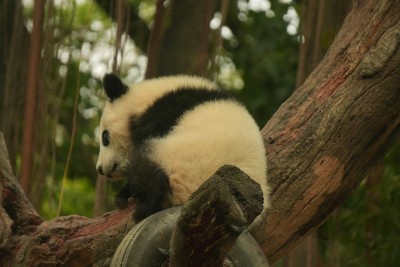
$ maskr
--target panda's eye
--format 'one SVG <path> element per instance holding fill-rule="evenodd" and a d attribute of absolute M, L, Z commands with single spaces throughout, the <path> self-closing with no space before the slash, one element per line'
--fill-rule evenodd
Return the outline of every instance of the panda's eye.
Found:
<path fill-rule="evenodd" d="M 108 146 L 110 142 L 109 137 L 109 132 L 108 130 L 104 130 L 102 133 L 102 142 L 104 146 Z"/>

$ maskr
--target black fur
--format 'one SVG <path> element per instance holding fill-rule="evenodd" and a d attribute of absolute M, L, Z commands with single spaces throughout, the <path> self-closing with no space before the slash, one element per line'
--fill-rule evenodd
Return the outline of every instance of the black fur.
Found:
<path fill-rule="evenodd" d="M 153 162 L 146 158 L 146 140 L 167 135 L 178 122 L 184 113 L 195 108 L 197 106 L 206 102 L 228 99 L 231 99 L 225 92 L 202 89 L 183 88 L 176 91 L 168 93 L 157 100 L 139 117 L 132 118 L 131 127 L 131 132 L 136 153 L 133 157 L 131 171 L 128 177 L 128 183 L 116 196 L 116 204 L 121 207 L 127 204 L 127 201 L 130 196 L 134 197 L 136 201 L 136 210 L 134 214 L 134 220 L 137 222 L 155 213 L 172 205 L 169 201 L 169 197 L 171 190 L 168 177 L 162 168 Z"/>
<path fill-rule="evenodd" d="M 161 210 L 173 206 L 169 201 L 169 195 L 171 191 L 168 177 L 162 169 L 156 164 L 152 162 L 145 157 L 136 157 L 133 161 L 128 178 L 128 182 L 116 196 L 115 199 L 115 203 L 118 207 L 122 208 L 127 206 L 129 197 L 133 197 L 135 200 L 135 210 L 133 218 L 136 223 Z"/>
<path fill-rule="evenodd" d="M 110 101 L 111 102 L 115 99 L 119 98 L 121 95 L 125 94 L 128 90 L 128 86 L 127 86 L 121 81 L 119 77 L 114 74 L 110 73 L 111 74 L 106 74 L 103 78 L 103 83 L 105 91 L 106 94 Z"/>
<path fill-rule="evenodd" d="M 160 137 L 167 135 L 177 123 L 184 113 L 193 109 L 197 106 L 206 102 L 228 99 L 230 99 L 227 93 L 221 91 L 213 90 L 186 88 L 183 88 L 166 94 L 160 98 L 141 115 L 140 117 L 132 118 L 131 127 L 131 132 L 133 135 L 133 142 L 135 146 L 139 146 L 146 140 L 151 138 Z"/>
<path fill-rule="evenodd" d="M 144 157 L 137 157 L 134 161 L 128 180 L 132 196 L 135 198 L 136 207 L 134 217 L 135 222 L 138 222 L 155 213 L 169 207 L 172 205 L 169 200 L 169 196 L 171 192 L 168 175 L 163 170 L 163 169 L 153 162 Z"/>
<path fill-rule="evenodd" d="M 128 203 L 128 200 L 132 195 L 130 188 L 129 183 L 126 183 L 120 191 L 115 195 L 115 199 L 114 201 L 116 206 L 120 208 L 124 208 L 127 207 Z"/>

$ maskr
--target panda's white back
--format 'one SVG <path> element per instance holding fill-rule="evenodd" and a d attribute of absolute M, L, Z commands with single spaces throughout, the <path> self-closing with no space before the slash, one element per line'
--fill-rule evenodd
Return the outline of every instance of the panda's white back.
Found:
<path fill-rule="evenodd" d="M 223 165 L 228 164 L 237 166 L 263 187 L 263 192 L 267 193 L 265 149 L 257 125 L 244 107 L 235 102 L 222 100 L 200 105 L 185 114 L 170 134 L 164 137 L 151 140 L 151 149 L 150 158 L 158 163 L 168 174 L 173 192 L 172 196 L 174 205 L 182 205 L 188 198 L 200 185 Z M 265 201 L 267 201 L 267 195 L 264 195 Z"/>

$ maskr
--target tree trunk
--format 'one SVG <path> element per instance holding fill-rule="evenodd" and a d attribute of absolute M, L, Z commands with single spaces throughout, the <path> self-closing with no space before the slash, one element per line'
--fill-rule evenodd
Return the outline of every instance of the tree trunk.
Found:
<path fill-rule="evenodd" d="M 183 208 L 176 225 L 171 238 L 171 245 L 169 261 L 169 266 L 174 267 L 199 266 L 222 266 L 225 258 L 239 236 L 263 210 L 263 197 L 260 185 L 252 180 L 250 177 L 235 166 L 226 165 L 223 166 L 205 182 L 203 183 L 197 191 L 193 193 L 188 202 Z"/>
<path fill-rule="evenodd" d="M 27 32 L 23 18 L 22 8 L 20 0 L 3 0 L 0 5 L 0 38 L 0 128 L 5 134 L 5 138 L 6 142 L 9 146 L 9 151 L 11 164 L 15 169 L 17 158 L 17 152 L 20 151 L 22 122 L 23 118 L 23 102 L 26 84 L 26 73 L 27 67 L 26 60 L 28 53 L 29 34 Z"/>
<path fill-rule="evenodd" d="M 25 99 L 25 106 L 22 151 L 22 156 L 20 180 L 22 187 L 26 193 L 29 193 L 30 187 L 30 180 L 32 172 L 33 153 L 34 128 L 36 109 L 36 100 L 38 88 L 38 81 L 40 66 L 42 31 L 44 8 L 45 0 L 39 0 L 35 1 L 34 8 L 33 26 L 31 35 L 28 68 L 28 75 Z"/>
<path fill-rule="evenodd" d="M 300 88 L 286 101 L 262 130 L 268 154 L 269 174 L 272 191 L 272 204 L 266 221 L 267 227 L 254 233 L 270 262 L 274 262 L 282 255 L 324 221 L 330 214 L 358 184 L 366 171 L 375 161 L 381 158 L 400 130 L 400 21 L 400 1 L 390 1 L 356 0 L 341 30 L 324 59 Z M 12 174 L 8 162 L 4 157 L 5 145 L 0 142 L 0 219 L 2 223 L 0 229 L 0 265 L 58 266 L 62 265 L 91 266 L 108 266 L 115 250 L 124 235 L 132 225 L 131 218 L 131 208 L 115 211 L 93 219 L 72 215 L 44 222 L 30 206 Z"/>
<path fill-rule="evenodd" d="M 345 18 L 350 8 L 351 1 L 345 0 L 336 1 L 334 0 L 305 0 L 303 4 L 303 12 L 301 22 L 301 33 L 303 39 L 300 46 L 299 64 L 297 78 L 297 87 L 303 84 L 303 83 L 307 77 L 319 63 L 331 45 L 337 33 L 340 29 Z"/>
<path fill-rule="evenodd" d="M 201 1 L 195 0 L 176 0 L 167 2 L 158 0 L 155 20 L 148 46 L 148 65 L 146 73 L 146 78 L 150 78 L 169 75 L 174 75 L 183 73 L 190 74 L 194 74 L 202 76 L 206 76 L 209 56 L 209 41 L 210 29 L 209 24 L 216 6 L 216 0 L 205 0 Z"/>
<path fill-rule="evenodd" d="M 127 14 L 128 19 L 126 20 L 127 28 L 127 32 L 133 41 L 135 39 L 135 44 L 140 50 L 145 51 L 147 46 L 150 33 L 150 31 L 146 24 L 138 14 L 138 7 L 140 4 L 140 2 L 133 1 L 129 1 L 125 11 Z M 119 20 L 116 17 L 117 12 L 116 9 L 118 4 L 116 0 L 95 0 L 98 6 L 104 10 L 108 15 L 115 21 Z"/>
<path fill-rule="evenodd" d="M 301 34 L 303 37 L 303 41 L 300 45 L 299 65 L 297 75 L 297 88 L 303 83 L 307 77 L 318 64 L 324 56 L 332 43 L 340 28 L 350 8 L 350 1 L 346 0 L 307 0 L 303 2 L 302 27 Z M 298 266 L 311 267 L 317 266 L 319 261 L 318 242 L 318 234 L 316 230 L 294 248 L 287 255 L 286 263 L 285 267 L 294 267 Z"/>
<path fill-rule="evenodd" d="M 357 186 L 370 166 L 383 156 L 388 147 L 400 130 L 400 40 L 400 1 L 370 1 L 354 1 L 352 8 L 332 46 L 325 57 L 300 88 L 286 101 L 262 130 L 268 154 L 268 172 L 272 189 L 272 204 L 267 221 L 267 232 L 256 234 L 271 262 L 275 261 L 325 220 Z"/>

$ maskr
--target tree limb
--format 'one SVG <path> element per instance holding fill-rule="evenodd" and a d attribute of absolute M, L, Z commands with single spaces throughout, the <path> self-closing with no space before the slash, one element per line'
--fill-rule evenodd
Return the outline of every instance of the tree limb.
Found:
<path fill-rule="evenodd" d="M 63 263 L 67 266 L 92 266 L 96 264 L 100 266 L 109 266 L 114 251 L 126 233 L 134 225 L 131 219 L 132 205 L 126 209 L 107 213 L 100 217 L 91 219 L 74 215 L 61 217 L 45 222 L 37 213 L 32 206 L 12 173 L 7 154 L 7 150 L 4 141 L 3 135 L 0 131 L 0 199 L 1 203 L 0 210 L 0 266 L 59 266 Z"/>
<path fill-rule="evenodd" d="M 235 166 L 225 165 L 219 169 L 216 173 L 203 183 L 197 191 L 193 193 L 187 204 L 185 205 L 179 218 L 171 240 L 171 253 L 169 266 L 222 266 L 228 252 L 234 244 L 242 231 L 247 228 L 252 221 L 260 214 L 263 208 L 263 197 L 260 185 L 253 181 L 248 176 Z"/>
<path fill-rule="evenodd" d="M 357 186 L 370 166 L 382 157 L 400 131 L 400 1 L 369 1 L 354 1 L 352 8 L 332 46 L 325 57 L 300 88 L 286 101 L 262 130 L 267 150 L 268 164 L 268 173 L 272 190 L 272 203 L 267 220 L 267 230 L 255 234 L 261 244 L 270 262 L 274 262 L 327 218 Z"/>

